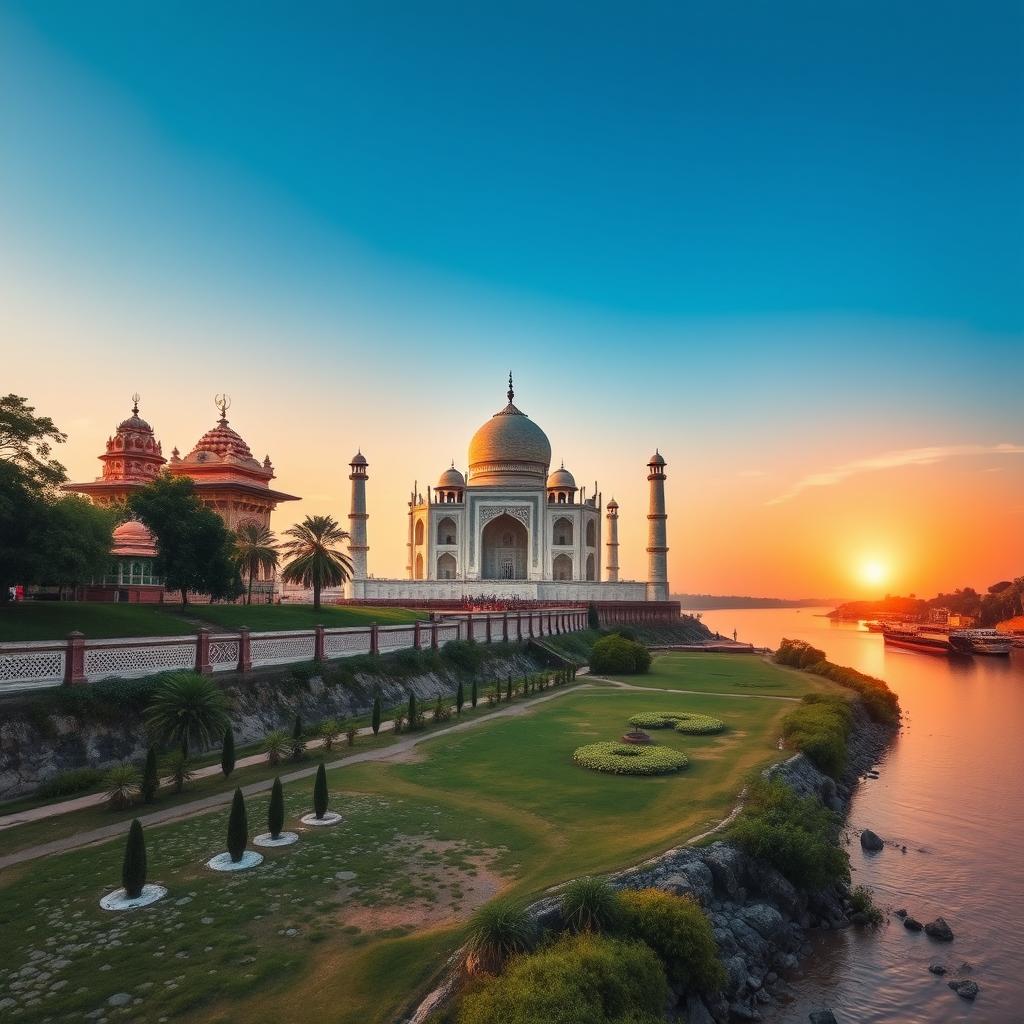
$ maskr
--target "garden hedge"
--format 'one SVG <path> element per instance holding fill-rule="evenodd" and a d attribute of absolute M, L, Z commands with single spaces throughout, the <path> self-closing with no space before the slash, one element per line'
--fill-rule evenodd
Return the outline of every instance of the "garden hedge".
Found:
<path fill-rule="evenodd" d="M 685 768 L 689 762 L 685 754 L 660 745 L 637 745 L 613 742 L 598 742 L 577 748 L 572 756 L 575 763 L 592 770 L 616 774 L 645 776 L 665 774 Z"/>
<path fill-rule="evenodd" d="M 672 728 L 681 733 L 691 735 L 701 735 L 718 733 L 724 730 L 725 722 L 710 716 L 694 713 L 668 712 L 655 712 L 633 715 L 628 722 L 635 727 L 647 729 Z"/>

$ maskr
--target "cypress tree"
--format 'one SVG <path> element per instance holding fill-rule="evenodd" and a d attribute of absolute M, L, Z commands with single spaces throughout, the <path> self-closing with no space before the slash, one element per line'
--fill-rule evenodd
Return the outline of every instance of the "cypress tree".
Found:
<path fill-rule="evenodd" d="M 303 729 L 301 717 L 296 713 L 292 734 L 292 756 L 294 760 L 300 760 L 304 754 L 305 746 L 303 738 Z"/>
<path fill-rule="evenodd" d="M 478 702 L 478 684 L 476 679 L 474 678 L 471 685 L 471 706 L 475 709 Z"/>
<path fill-rule="evenodd" d="M 233 731 L 230 725 L 226 728 L 223 742 L 221 764 L 223 774 L 227 779 L 234 769 L 236 761 Z"/>
<path fill-rule="evenodd" d="M 246 809 L 244 799 L 240 788 L 236 788 L 234 793 L 228 822 L 227 845 L 231 860 L 236 863 L 241 860 L 245 852 L 248 841 L 248 829 Z"/>
<path fill-rule="evenodd" d="M 460 680 L 458 684 L 456 699 L 457 714 L 461 715 L 465 700 L 463 682 Z"/>
<path fill-rule="evenodd" d="M 134 819 L 131 824 L 125 849 L 122 867 L 122 884 L 129 899 L 137 899 L 141 894 L 146 881 L 147 863 L 145 843 L 142 826 L 138 819 Z"/>
<path fill-rule="evenodd" d="M 271 793 L 268 811 L 267 826 L 273 840 L 279 838 L 284 822 L 283 788 L 279 776 L 274 781 Z"/>
<path fill-rule="evenodd" d="M 415 692 L 411 692 L 409 697 L 408 706 L 408 725 L 410 729 L 416 729 L 418 722 L 417 704 Z"/>
<path fill-rule="evenodd" d="M 382 707 L 380 695 L 379 694 L 374 697 L 371 723 L 374 736 L 378 735 L 381 723 Z"/>
<path fill-rule="evenodd" d="M 511 702 L 512 696 L 513 684 L 511 675 L 509 675 L 507 680 L 506 695 L 506 700 Z"/>
<path fill-rule="evenodd" d="M 315 817 L 319 820 L 324 818 L 328 808 L 328 794 L 325 764 L 321 762 L 318 768 L 315 780 L 313 795 L 313 802 Z"/>
<path fill-rule="evenodd" d="M 153 803 L 159 790 L 160 785 L 156 750 L 151 745 L 148 750 L 140 788 L 143 801 L 147 804 Z"/>

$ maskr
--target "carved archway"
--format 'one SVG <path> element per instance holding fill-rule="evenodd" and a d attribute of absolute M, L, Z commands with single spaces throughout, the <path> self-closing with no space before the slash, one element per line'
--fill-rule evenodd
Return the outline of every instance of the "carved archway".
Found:
<path fill-rule="evenodd" d="M 554 580 L 559 581 L 571 581 L 573 578 L 573 571 L 572 558 L 567 554 L 563 553 L 558 555 L 553 559 L 552 568 L 552 575 Z"/>
<path fill-rule="evenodd" d="M 482 578 L 493 580 L 523 580 L 527 578 L 528 532 L 522 522 L 506 513 L 494 518 L 484 526 L 481 536 L 482 568 Z"/>

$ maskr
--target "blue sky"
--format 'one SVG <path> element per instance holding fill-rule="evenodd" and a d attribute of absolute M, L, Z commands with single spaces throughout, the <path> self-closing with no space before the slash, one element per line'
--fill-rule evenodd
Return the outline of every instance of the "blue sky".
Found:
<path fill-rule="evenodd" d="M 622 409 L 622 450 L 678 445 L 698 432 L 719 459 L 788 458 L 853 460 L 902 446 L 1017 442 L 1024 325 L 1024 53 L 1024 8 L 1014 3 L 400 4 L 0 3 L 0 228 L 9 240 L 0 262 L 19 337 L 8 336 L 21 391 L 47 387 L 34 356 L 47 343 L 81 369 L 145 341 L 164 373 L 170 358 L 206 359 L 221 379 L 238 375 L 236 353 L 257 353 L 279 386 L 283 353 L 310 365 L 302 390 L 322 397 L 356 366 L 367 393 L 393 391 L 393 404 L 354 399 L 338 427 L 345 436 L 372 433 L 358 411 L 389 413 L 436 395 L 461 395 L 459 410 L 437 414 L 438 446 L 458 450 L 511 362 L 558 430 L 574 429 L 564 398 Z M 136 386 L 116 368 L 95 388 L 96 401 Z"/>

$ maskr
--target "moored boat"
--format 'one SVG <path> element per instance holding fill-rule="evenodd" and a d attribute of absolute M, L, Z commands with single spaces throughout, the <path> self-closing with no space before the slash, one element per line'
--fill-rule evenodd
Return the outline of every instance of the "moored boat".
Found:
<path fill-rule="evenodd" d="M 947 656 L 953 653 L 962 653 L 953 649 L 948 637 L 920 631 L 914 626 L 883 623 L 882 628 L 885 643 L 891 645 L 935 655 Z"/>
<path fill-rule="evenodd" d="M 978 655 L 1009 656 L 1012 645 L 1011 638 L 993 629 L 963 629 L 951 631 L 949 635 L 949 643 L 953 650 L 958 652 Z"/>
<path fill-rule="evenodd" d="M 867 621 L 865 624 L 866 629 L 871 632 L 882 632 L 884 627 L 883 623 L 879 621 Z"/>

